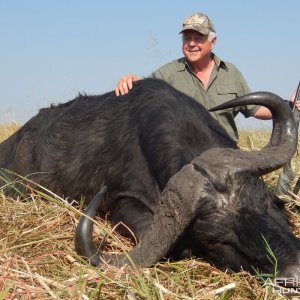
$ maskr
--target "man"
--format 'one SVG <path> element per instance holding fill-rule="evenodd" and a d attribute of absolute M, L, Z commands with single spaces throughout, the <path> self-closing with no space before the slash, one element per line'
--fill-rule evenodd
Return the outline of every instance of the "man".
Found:
<path fill-rule="evenodd" d="M 192 97 L 203 105 L 208 109 L 232 99 L 247 94 L 250 90 L 240 71 L 231 63 L 223 61 L 212 52 L 217 40 L 215 27 L 207 15 L 200 13 L 196 13 L 185 20 L 181 31 L 182 37 L 182 50 L 184 57 L 164 65 L 153 73 L 151 77 L 162 79 L 177 89 Z M 216 118 L 234 140 L 238 141 L 238 132 L 234 118 L 239 112 L 243 113 L 245 117 L 253 116 L 259 119 L 272 119 L 271 113 L 267 108 L 260 106 L 244 106 L 246 107 L 235 108 L 224 111 L 212 112 L 212 116 Z M 115 89 L 116 95 L 125 95 L 132 87 L 132 82 L 143 78 L 132 74 L 122 77 Z"/>

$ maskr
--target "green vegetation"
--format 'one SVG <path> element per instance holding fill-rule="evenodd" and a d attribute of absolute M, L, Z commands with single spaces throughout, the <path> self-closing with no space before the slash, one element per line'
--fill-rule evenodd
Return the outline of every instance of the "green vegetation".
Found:
<path fill-rule="evenodd" d="M 232 273 L 228 271 L 222 272 L 200 259 L 192 259 L 175 262 L 168 262 L 160 263 L 152 268 L 127 268 L 117 269 L 107 266 L 101 269 L 92 267 L 78 257 L 74 249 L 74 232 L 82 211 L 80 203 L 76 206 L 70 206 L 68 202 L 47 190 L 41 190 L 31 186 L 31 194 L 8 197 L 0 189 L 0 217 L 1 221 L 0 232 L 0 299 L 127 299 L 131 300 L 140 299 L 278 299 L 285 299 L 273 292 L 271 287 L 264 286 L 262 281 L 246 272 Z M 268 142 L 269 132 L 264 131 L 242 132 L 240 147 L 253 150 L 261 148 Z M 295 232 L 298 236 L 300 220 L 299 215 L 300 197 L 291 194 L 283 197 L 295 228 Z M 131 242 L 113 232 L 114 239 L 108 234 L 106 251 L 118 251 L 132 248 Z M 113 230 L 107 222 L 97 219 L 95 226 L 95 239 L 99 241 L 108 232 Z M 0 141 L 14 132 L 17 128 L 16 124 L 0 126 Z M 279 171 L 267 174 L 264 178 L 271 189 L 275 189 Z M 299 159 L 297 154 L 293 160 L 293 164 L 299 177 Z M 271 257 L 276 263 L 276 258 L 272 256 L 272 249 L 268 249 Z"/>

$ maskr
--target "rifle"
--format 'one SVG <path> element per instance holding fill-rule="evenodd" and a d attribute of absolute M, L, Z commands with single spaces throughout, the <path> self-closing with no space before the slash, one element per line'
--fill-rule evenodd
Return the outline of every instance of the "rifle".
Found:
<path fill-rule="evenodd" d="M 300 80 L 296 91 L 294 100 L 292 108 L 292 110 L 294 113 L 296 109 L 296 105 L 299 99 L 300 93 Z"/>
<path fill-rule="evenodd" d="M 292 109 L 296 123 L 297 129 L 299 128 L 300 115 L 296 108 L 296 105 L 299 100 L 300 92 L 300 80 L 295 94 L 294 101 Z M 294 194 L 298 194 L 298 193 L 300 189 L 300 177 L 298 177 L 298 179 L 294 187 L 293 192 Z"/>

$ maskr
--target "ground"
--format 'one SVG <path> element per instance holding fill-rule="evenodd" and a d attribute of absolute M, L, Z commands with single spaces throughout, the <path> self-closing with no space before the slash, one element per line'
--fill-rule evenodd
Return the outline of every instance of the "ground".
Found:
<path fill-rule="evenodd" d="M 150 299 L 284 299 L 270 284 L 266 277 L 252 276 L 246 272 L 233 273 L 229 272 L 222 272 L 200 259 L 192 259 L 175 262 L 166 262 L 158 264 L 152 268 L 131 268 L 115 269 L 108 266 L 102 269 L 92 267 L 78 257 L 74 249 L 74 235 L 75 229 L 82 212 L 82 206 L 79 202 L 76 206 L 69 205 L 65 200 L 46 190 L 37 190 L 33 186 L 29 195 L 22 195 L 12 198 L 4 195 L 5 187 L 0 187 L 0 299 Z M 267 143 L 270 132 L 264 130 L 253 132 L 242 132 L 240 146 L 252 150 L 259 149 Z M 299 236 L 300 220 L 299 214 L 300 198 L 296 195 L 281 196 L 286 202 L 286 206 L 291 214 L 291 219 L 295 227 L 295 233 Z M 132 247 L 129 241 L 114 233 L 107 238 L 108 251 L 118 251 Z M 111 233 L 113 229 L 104 221 L 98 219 L 95 226 L 95 234 L 100 240 L 106 232 Z M 7 137 L 18 128 L 18 124 L 0 125 L 0 141 Z M 275 171 L 263 177 L 270 189 L 275 190 L 279 171 Z M 297 152 L 292 163 L 296 173 L 300 175 L 300 160 Z"/>

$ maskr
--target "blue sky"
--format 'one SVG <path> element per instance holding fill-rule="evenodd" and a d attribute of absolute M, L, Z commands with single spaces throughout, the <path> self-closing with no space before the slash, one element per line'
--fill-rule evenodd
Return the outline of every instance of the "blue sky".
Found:
<path fill-rule="evenodd" d="M 209 15 L 215 24 L 218 40 L 214 52 L 225 60 L 232 62 L 242 71 L 252 91 L 264 90 L 273 92 L 284 98 L 288 98 L 300 80 L 300 44 L 299 39 L 300 17 L 300 0 L 281 1 L 277 0 L 254 0 L 250 1 L 234 0 L 208 0 L 204 1 L 190 0 L 153 0 L 149 1 L 133 0 L 119 1 L 71 0 L 0 0 L 0 36 L 1 40 L 0 63 L 0 124 L 15 120 L 23 124 L 40 109 L 52 103 L 64 102 L 75 97 L 80 91 L 89 94 L 99 94 L 112 90 L 120 77 L 131 72 L 145 77 L 158 67 L 181 56 L 181 41 L 178 33 L 185 17 L 195 12 L 203 12 Z M 259 127 L 265 125 L 260 120 Z"/>

